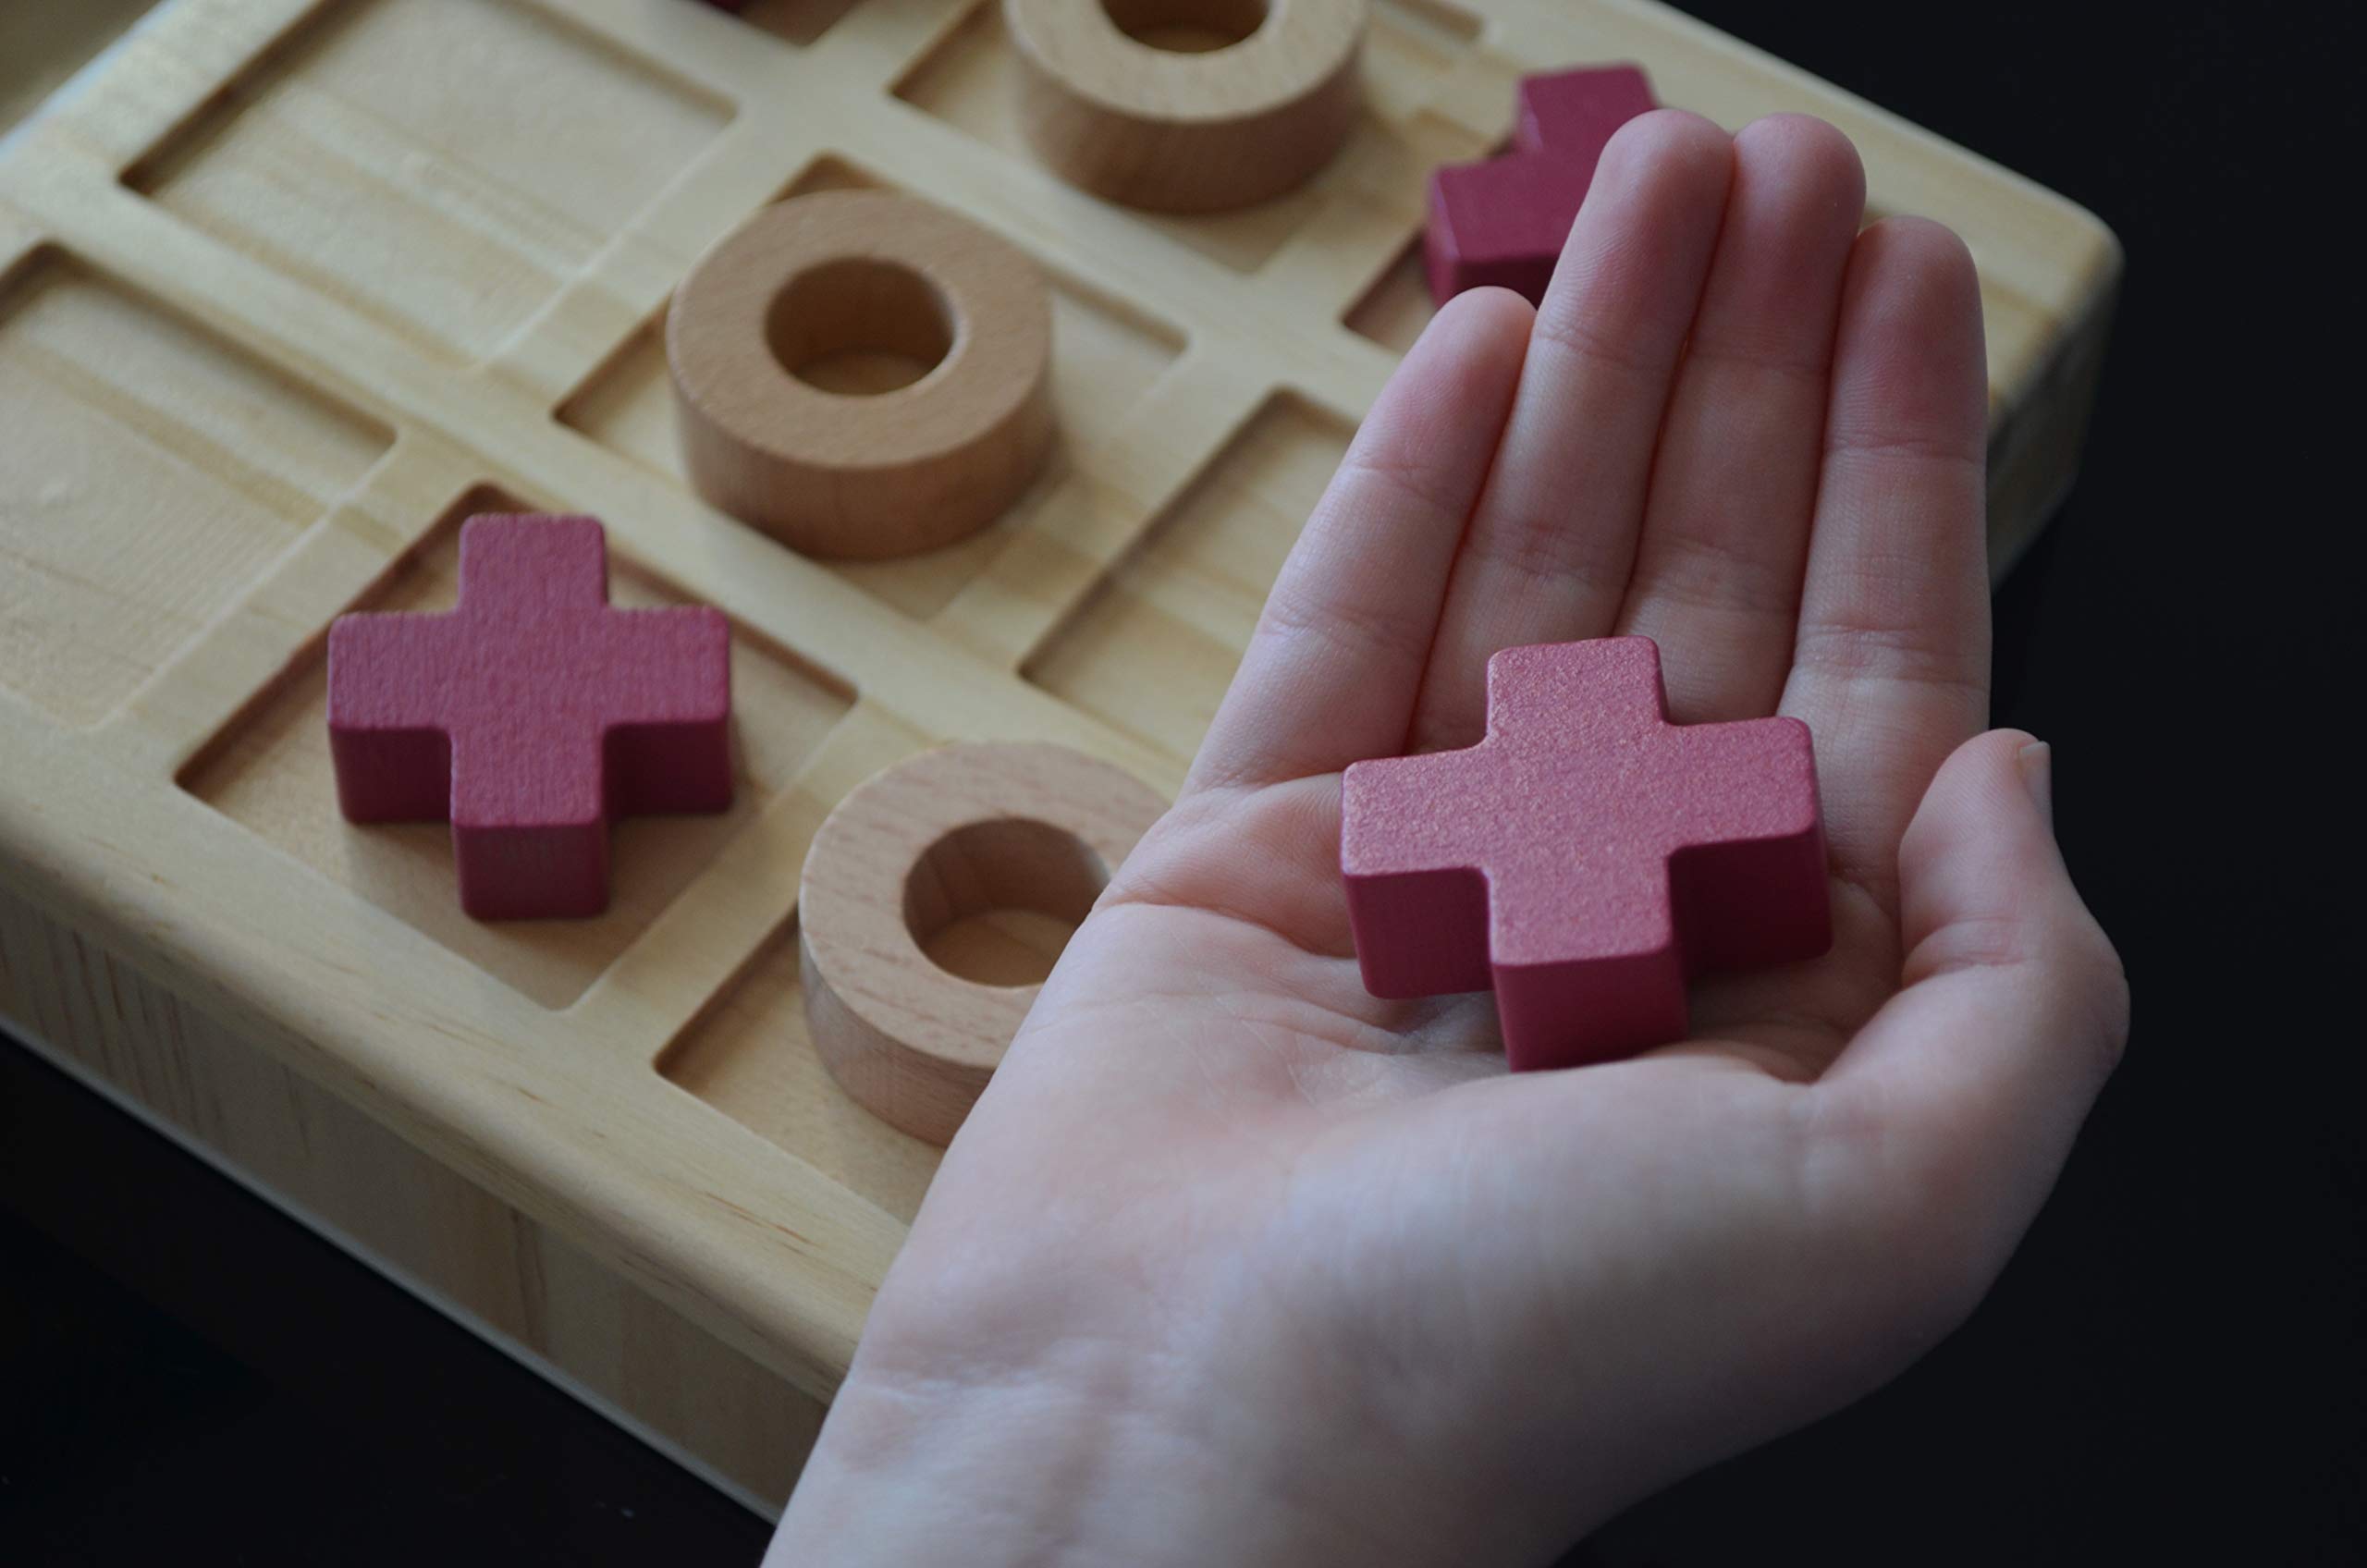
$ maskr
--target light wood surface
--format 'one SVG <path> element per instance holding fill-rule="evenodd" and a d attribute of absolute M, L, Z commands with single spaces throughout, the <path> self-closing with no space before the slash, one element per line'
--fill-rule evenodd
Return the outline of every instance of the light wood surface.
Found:
<path fill-rule="evenodd" d="M 1000 0 L 1019 67 L 1021 120 L 1036 156 L 1077 187 L 1110 200 L 1156 211 L 1203 214 L 1251 206 L 1298 187 L 1335 156 L 1356 125 L 1362 99 L 1357 67 L 1367 23 L 1367 0 Z"/>
<path fill-rule="evenodd" d="M 683 466 L 702 497 L 809 556 L 877 559 L 922 554 L 962 540 L 1000 517 L 1039 471 L 1052 440 L 1050 295 L 1039 270 L 1017 248 L 948 211 L 908 197 L 868 190 L 803 194 L 764 210 L 716 245 L 688 274 L 668 309 L 666 338 Z"/>
<path fill-rule="evenodd" d="M 1982 270 L 1993 401 L 1993 560 L 2027 541 L 2071 473 L 2119 263 L 2110 234 L 2070 203 L 1645 0 L 1382 0 L 1372 8 L 1355 127 L 1318 174 L 1274 202 L 1196 218 L 1112 207 L 1068 185 L 1026 149 L 1014 48 L 993 0 L 759 0 L 745 20 L 680 0 L 171 0 L 0 146 L 0 890 L 13 912 L 0 1009 L 508 1340 L 777 1501 L 934 1168 L 934 1150 L 863 1109 L 828 1074 L 807 1029 L 795 934 L 799 868 L 829 809 L 884 766 L 947 741 L 1055 741 L 1172 790 L 1306 508 L 1428 307 L 1416 256 L 1427 169 L 1497 141 L 1522 70 L 1594 60 L 1639 60 L 1667 101 L 1734 125 L 1777 108 L 1821 113 L 1858 141 L 1876 211 L 1931 213 L 1964 232 Z M 352 828 L 337 819 L 322 708 L 324 631 L 345 609 L 449 607 L 459 520 L 478 510 L 583 511 L 607 521 L 616 604 L 712 603 L 731 619 L 739 783 L 727 814 L 620 824 L 606 916 L 488 926 L 460 915 L 442 827 Z M 994 521 L 950 547 L 886 561 L 821 563 L 702 502 L 681 475 L 661 330 L 667 302 L 700 253 L 781 195 L 869 189 L 920 197 L 1018 248 L 1050 284 L 1052 451 Z"/>
<path fill-rule="evenodd" d="M 1165 809 L 1165 798 L 1123 770 L 1069 748 L 1037 741 L 949 745 L 897 764 L 846 796 L 817 831 L 802 872 L 799 902 L 801 970 L 812 1043 L 842 1087 L 885 1121 L 938 1147 L 950 1142 L 1015 1035 L 1069 933 L 1085 917 L 1115 868 Z"/>

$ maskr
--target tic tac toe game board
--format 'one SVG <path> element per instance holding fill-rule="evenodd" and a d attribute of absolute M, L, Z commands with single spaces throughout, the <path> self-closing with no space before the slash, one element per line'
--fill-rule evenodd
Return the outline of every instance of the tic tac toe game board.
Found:
<path fill-rule="evenodd" d="M 1929 214 L 1965 236 L 1981 268 L 1991 383 L 1991 555 L 1999 570 L 2040 527 L 2073 472 L 2120 262 L 2112 235 L 2075 205 L 1649 0 L 1373 0 L 1346 141 L 1306 184 L 1238 211 L 1159 215 L 1096 198 L 1045 165 L 1021 132 L 1018 59 L 1000 0 L 755 0 L 738 14 L 689 0 L 166 0 L 43 99 L 27 87 L 0 148 L 0 1013 L 48 1054 L 755 1504 L 784 1498 L 938 1154 L 849 1098 L 811 1044 L 798 962 L 800 868 L 831 807 L 880 769 L 946 741 L 1057 741 L 1171 792 L 1227 681 L 1269 583 L 1365 408 L 1430 312 L 1421 247 L 1429 172 L 1502 145 L 1524 74 L 1596 62 L 1640 63 L 1660 100 L 1735 126 L 1778 109 L 1825 116 L 1863 151 L 1872 214 Z M 955 214 L 1029 257 L 1050 282 L 1049 456 L 987 526 L 949 545 L 886 560 L 826 564 L 702 501 L 680 468 L 664 315 L 696 258 L 769 203 L 812 191 L 898 191 Z M 605 913 L 592 919 L 478 922 L 460 907 L 450 831 L 435 822 L 357 827 L 338 815 L 327 721 L 329 625 L 346 612 L 451 608 L 464 519 L 482 512 L 582 513 L 603 520 L 615 606 L 712 605 L 728 619 L 734 745 L 729 810 L 619 823 Z M 86 12 L 56 33 L 12 21 L 12 78 L 46 86 L 89 42 Z"/>

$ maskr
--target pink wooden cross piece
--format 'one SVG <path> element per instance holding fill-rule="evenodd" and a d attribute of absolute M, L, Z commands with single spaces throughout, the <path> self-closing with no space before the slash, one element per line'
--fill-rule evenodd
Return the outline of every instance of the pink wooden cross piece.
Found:
<path fill-rule="evenodd" d="M 1795 962 L 1824 952 L 1831 941 L 1824 849 L 1809 732 L 1797 718 L 1679 726 L 1668 722 L 1657 647 L 1649 638 L 1625 637 L 1502 650 L 1487 666 L 1487 738 L 1469 750 L 1356 763 L 1345 772 L 1342 862 L 1355 946 L 1367 988 L 1398 999 L 1494 987 L 1510 1064 L 1515 1070 L 1584 1065 L 1684 1037 L 1687 1025 L 1686 979 L 1697 972 Z"/>
<path fill-rule="evenodd" d="M 614 815 L 724 811 L 730 803 L 729 623 L 711 606 L 619 610 L 608 606 L 604 529 L 590 517 L 478 515 L 461 530 L 459 605 L 450 614 L 351 614 L 337 619 L 330 632 L 328 723 L 341 811 L 355 823 L 449 819 L 463 910 L 480 919 L 593 916 L 608 904 L 608 820 Z"/>
<path fill-rule="evenodd" d="M 1522 80 L 1512 152 L 1492 160 L 1441 167 L 1432 174 L 1425 255 L 1429 284 L 1437 303 L 1472 287 L 1498 284 L 1540 302 L 1604 147 L 1620 125 L 1657 106 L 1643 71 L 1630 65 L 1527 77 Z"/>

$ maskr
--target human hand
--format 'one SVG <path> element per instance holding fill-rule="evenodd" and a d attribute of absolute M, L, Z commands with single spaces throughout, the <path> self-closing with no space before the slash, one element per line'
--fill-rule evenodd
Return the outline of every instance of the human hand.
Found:
<path fill-rule="evenodd" d="M 1945 1334 L 1977 1304 L 2042 1201 L 2126 1036 L 2127 992 L 2114 951 L 2074 892 L 2052 838 L 2045 748 L 1985 725 L 1989 650 L 1983 541 L 1984 367 L 1976 276 L 1961 242 L 1932 224 L 1885 220 L 1859 234 L 1864 177 L 1846 140 L 1819 121 L 1779 116 L 1730 137 L 1699 118 L 1661 111 L 1625 128 L 1608 149 L 1542 311 L 1489 290 L 1447 305 L 1379 399 L 1288 562 L 1178 804 L 1130 858 L 1077 935 L 940 1172 L 890 1277 L 774 1550 L 777 1562 L 1540 1562 L 1634 1497 L 1868 1392 Z M 1835 945 L 1821 961 L 1698 985 L 1691 1039 L 1617 1064 L 1508 1077 L 1488 996 L 1384 1003 L 1360 984 L 1339 879 L 1340 772 L 1351 761 L 1478 741 L 1486 658 L 1500 647 L 1633 632 L 1657 638 L 1678 722 L 1795 714 L 1813 729 L 1830 850 Z"/>

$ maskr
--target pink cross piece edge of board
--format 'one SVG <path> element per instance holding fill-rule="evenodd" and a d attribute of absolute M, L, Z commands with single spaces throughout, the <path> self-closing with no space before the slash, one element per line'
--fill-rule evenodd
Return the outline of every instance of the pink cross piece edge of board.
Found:
<path fill-rule="evenodd" d="M 608 603 L 604 527 L 592 517 L 486 513 L 468 520 L 460 533 L 459 605 L 449 613 L 351 613 L 334 622 L 328 643 L 328 729 L 341 812 L 351 822 L 450 821 L 462 910 L 480 920 L 585 917 L 608 906 L 608 822 L 617 815 L 722 812 L 730 805 L 729 621 L 712 606 L 615 609 Z"/>
<path fill-rule="evenodd" d="M 1646 637 L 1625 637 L 1502 650 L 1487 666 L 1487 738 L 1467 750 L 1355 763 L 1344 773 L 1342 864 L 1355 947 L 1367 989 L 1386 999 L 1494 989 L 1510 1066 L 1517 1071 L 1600 1062 L 1685 1037 L 1687 979 L 1695 974 L 1802 961 L 1825 952 L 1832 939 L 1823 836 L 1809 729 L 1788 717 L 1686 726 L 1669 723 L 1657 645 Z"/>
<path fill-rule="evenodd" d="M 1426 272 L 1433 298 L 1440 304 L 1466 289 L 1484 285 L 1506 287 L 1539 303 L 1605 146 L 1620 125 L 1657 106 L 1643 70 L 1625 64 L 1528 77 L 1522 80 L 1512 150 L 1491 160 L 1440 167 L 1431 177 L 1425 245 Z"/>

